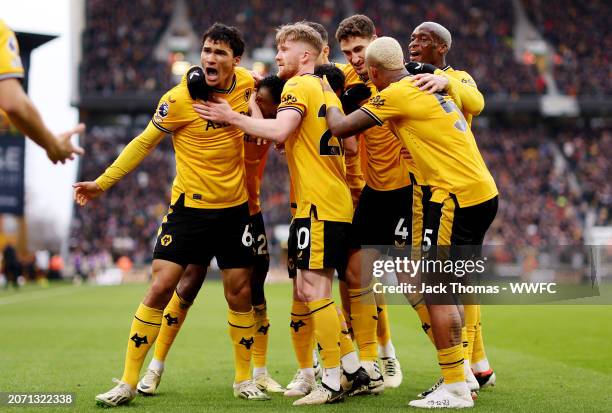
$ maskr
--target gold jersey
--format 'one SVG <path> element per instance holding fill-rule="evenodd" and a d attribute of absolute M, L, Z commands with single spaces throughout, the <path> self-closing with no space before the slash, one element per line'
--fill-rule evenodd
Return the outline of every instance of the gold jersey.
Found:
<path fill-rule="evenodd" d="M 24 71 L 20 57 L 19 50 L 19 46 L 14 32 L 0 19 L 0 80 L 11 78 L 22 78 L 24 75 Z"/>
<path fill-rule="evenodd" d="M 353 211 L 350 191 L 347 182 L 342 142 L 332 135 L 328 129 L 325 117 L 325 97 L 321 87 L 320 78 L 311 74 L 305 74 L 300 76 L 295 76 L 288 80 L 284 86 L 278 111 L 293 110 L 299 113 L 302 119 L 298 128 L 288 139 L 285 144 L 286 153 L 291 179 L 294 186 L 295 198 L 297 205 L 295 218 L 307 218 L 314 214 L 317 219 L 326 221 L 351 222 Z"/>
<path fill-rule="evenodd" d="M 167 92 L 161 99 L 155 114 L 145 131 L 131 142 L 109 168 L 95 181 L 104 190 L 109 188 L 137 165 L 164 136 L 163 132 L 172 134 L 176 160 L 176 175 L 172 187 L 172 204 L 183 194 L 186 207 L 206 209 L 216 209 L 232 207 L 247 202 L 248 197 L 245 182 L 244 133 L 236 127 L 226 124 L 220 124 L 201 119 L 191 106 L 194 102 L 189 93 L 186 74 L 179 84 Z M 248 102 L 254 87 L 254 80 L 246 69 L 236 67 L 231 86 L 227 90 L 213 89 L 214 96 L 226 99 L 234 111 L 248 114 Z"/>
<path fill-rule="evenodd" d="M 386 124 L 381 126 L 375 126 L 363 132 L 359 138 L 365 141 L 365 152 L 360 155 L 365 158 L 367 166 L 364 174 L 367 185 L 375 190 L 384 191 L 398 189 L 410 185 L 410 172 L 414 175 L 417 182 L 422 184 L 423 180 L 416 167 L 400 156 L 401 143 Z M 373 96 L 377 93 L 377 89 L 370 80 L 364 81 L 359 77 L 350 64 L 335 64 L 345 75 L 345 88 L 349 88 L 361 83 L 366 85 L 370 90 Z"/>
<path fill-rule="evenodd" d="M 445 76 L 449 81 L 447 91 L 462 112 L 470 128 L 472 124 L 473 117 L 481 113 L 484 108 L 484 97 L 478 89 L 474 80 L 467 72 L 453 69 L 449 64 L 445 68 L 436 70 L 434 74 Z"/>
<path fill-rule="evenodd" d="M 255 215 L 261 211 L 260 194 L 261 183 L 270 145 L 270 142 L 255 138 L 245 135 L 244 139 L 245 155 L 246 187 L 247 185 L 249 211 L 250 215 Z"/>
<path fill-rule="evenodd" d="M 432 189 L 432 202 L 441 202 L 448 192 L 455 195 L 460 207 L 468 207 L 487 201 L 498 194 L 496 185 L 479 151 L 473 135 L 463 115 L 449 95 L 429 94 L 419 90 L 412 82 L 411 76 L 407 76 L 393 83 L 369 100 L 361 109 L 381 126 L 385 121 L 410 152 L 417 166 Z"/>

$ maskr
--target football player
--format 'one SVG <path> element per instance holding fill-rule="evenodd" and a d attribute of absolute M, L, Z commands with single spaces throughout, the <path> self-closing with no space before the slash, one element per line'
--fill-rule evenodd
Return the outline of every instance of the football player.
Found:
<path fill-rule="evenodd" d="M 328 403 L 342 400 L 344 396 L 340 382 L 340 352 L 338 341 L 341 327 L 334 302 L 331 297 L 332 278 L 335 270 L 341 275 L 346 268 L 347 238 L 353 212 L 351 195 L 346 180 L 342 143 L 328 130 L 324 115 L 325 101 L 319 78 L 313 74 L 317 59 L 323 48 L 321 36 L 309 26 L 298 23 L 281 27 L 276 36 L 278 52 L 276 58 L 279 69 L 278 76 L 286 80 L 276 119 L 252 119 L 233 110 L 227 103 L 220 101 L 197 104 L 193 106 L 206 119 L 217 122 L 226 122 L 242 129 L 248 134 L 284 143 L 292 181 L 294 185 L 297 208 L 290 232 L 290 242 L 296 245 L 296 266 L 298 270 L 294 291 L 294 301 L 304 304 L 299 314 L 312 314 L 312 323 L 306 327 L 314 329 L 316 340 L 319 344 L 323 367 L 322 383 L 306 396 L 295 401 L 293 405 L 312 405 Z"/>
<path fill-rule="evenodd" d="M 444 247 L 481 245 L 487 230 L 496 215 L 498 203 L 497 187 L 481 156 L 472 133 L 463 115 L 450 96 L 438 93 L 430 94 L 420 90 L 413 82 L 404 65 L 402 48 L 395 39 L 384 37 L 373 41 L 366 50 L 365 63 L 369 78 L 380 92 L 359 109 L 346 117 L 339 109 L 340 103 L 328 86 L 325 92 L 328 124 L 333 134 L 339 137 L 349 136 L 375 125 L 381 125 L 386 122 L 408 151 L 431 189 L 431 198 L 427 205 L 423 235 L 424 250 L 436 245 L 436 253 Z M 442 305 L 427 293 L 425 300 L 431 318 L 433 335 L 444 383 L 423 399 L 410 401 L 410 406 L 423 408 L 440 407 L 453 408 L 474 406 L 465 377 L 463 349 L 461 339 L 461 307 L 451 295 L 452 302 Z"/>
<path fill-rule="evenodd" d="M 164 316 L 164 310 L 172 298 L 185 268 L 189 263 L 207 266 L 214 255 L 222 271 L 225 295 L 228 306 L 228 327 L 233 346 L 235 367 L 234 396 L 251 400 L 266 400 L 270 398 L 251 381 L 250 363 L 255 332 L 254 312 L 251 301 L 250 277 L 253 261 L 253 243 L 245 179 L 243 131 L 229 124 L 202 120 L 191 106 L 194 101 L 212 98 L 222 100 L 239 112 L 247 113 L 250 94 L 254 87 L 254 80 L 246 69 L 238 67 L 244 50 L 242 34 L 235 28 L 216 23 L 204 33 L 201 57 L 202 68 L 194 67 L 187 72 L 179 84 L 167 92 L 161 99 L 155 114 L 143 133 L 130 142 L 111 166 L 94 181 L 74 183 L 76 201 L 81 206 L 103 194 L 140 163 L 168 133 L 172 136 L 175 152 L 177 174 L 173 183 L 170 209 L 161 224 L 154 250 L 152 267 L 153 279 L 152 284 L 135 314 L 128 339 L 123 377 L 113 389 L 96 396 L 96 403 L 111 407 L 130 402 L 134 397 L 141 367 L 148 351 L 157 338 Z M 200 86 L 188 88 L 189 82 Z"/>

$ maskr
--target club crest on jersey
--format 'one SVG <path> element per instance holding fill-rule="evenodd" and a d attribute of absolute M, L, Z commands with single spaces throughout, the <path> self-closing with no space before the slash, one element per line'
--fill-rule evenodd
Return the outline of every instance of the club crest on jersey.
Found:
<path fill-rule="evenodd" d="M 281 100 L 281 103 L 297 103 L 297 98 L 290 94 L 286 94 L 288 95 L 283 96 Z"/>
<path fill-rule="evenodd" d="M 168 103 L 166 101 L 159 106 L 157 114 L 162 118 L 164 118 L 168 115 L 169 107 Z"/>
<path fill-rule="evenodd" d="M 370 99 L 369 103 L 375 107 L 378 108 L 382 107 L 385 103 L 385 99 L 383 99 L 379 96 L 381 95 L 378 95 L 371 99 Z"/>
<path fill-rule="evenodd" d="M 245 102 L 248 102 L 250 98 L 252 93 L 252 89 L 248 88 L 250 89 L 246 89 L 244 95 Z"/>

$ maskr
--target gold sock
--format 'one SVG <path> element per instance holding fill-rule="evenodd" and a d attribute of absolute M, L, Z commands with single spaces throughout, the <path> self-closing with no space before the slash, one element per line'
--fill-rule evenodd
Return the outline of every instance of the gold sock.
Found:
<path fill-rule="evenodd" d="M 464 305 L 464 310 L 465 326 L 467 330 L 468 347 L 468 351 L 466 355 L 467 359 L 471 361 L 472 359 L 473 352 L 478 321 L 479 305 Z"/>
<path fill-rule="evenodd" d="M 267 309 L 265 301 L 264 304 L 254 306 L 255 320 L 255 331 L 253 351 L 252 353 L 253 365 L 256 368 L 266 367 L 266 358 L 268 346 L 268 330 L 270 326 L 269 320 L 267 316 Z"/>
<path fill-rule="evenodd" d="M 444 380 L 444 383 L 449 384 L 465 381 L 465 376 L 463 352 L 463 346 L 461 343 L 452 347 L 444 349 L 438 349 L 437 354 L 438 360 Z"/>
<path fill-rule="evenodd" d="M 340 351 L 340 357 L 342 357 L 356 350 L 352 341 L 344 315 L 342 309 L 338 306 L 336 306 L 336 309 L 341 330 L 339 335 Z"/>
<path fill-rule="evenodd" d="M 155 341 L 160 329 L 162 318 L 162 310 L 149 307 L 141 303 L 138 308 L 133 319 L 129 336 L 125 360 L 124 371 L 121 381 L 126 383 L 135 388 L 138 381 L 142 365 L 151 346 Z"/>
<path fill-rule="evenodd" d="M 351 315 L 354 335 L 359 351 L 359 358 L 363 361 L 375 361 L 378 359 L 377 338 L 377 328 L 379 328 L 380 320 L 372 289 L 370 287 L 361 289 L 349 289 Z M 385 307 L 381 313 L 387 313 Z M 385 336 L 387 336 L 388 329 L 386 329 Z"/>
<path fill-rule="evenodd" d="M 294 300 L 292 305 L 290 329 L 292 342 L 299 368 L 313 368 L 314 331 L 314 326 L 309 307 L 306 303 Z"/>
<path fill-rule="evenodd" d="M 473 350 L 471 359 L 472 365 L 487 358 L 484 347 L 481 322 L 481 310 L 480 306 L 478 306 L 476 327 L 475 334 Z"/>
<path fill-rule="evenodd" d="M 432 328 L 431 327 L 431 321 L 429 312 L 427 307 L 424 302 L 421 302 L 414 307 L 414 311 L 415 310 L 421 322 L 421 325 L 423 330 L 433 344 L 435 345 Z"/>
<path fill-rule="evenodd" d="M 170 301 L 164 310 L 163 315 L 162 323 L 157 340 L 156 341 L 154 352 L 154 358 L 160 361 L 165 361 L 168 353 L 183 323 L 189 309 L 192 303 L 183 300 L 175 291 Z"/>
<path fill-rule="evenodd" d="M 461 330 L 461 337 L 463 353 L 464 360 L 468 360 L 469 361 L 468 355 L 469 347 L 467 329 L 464 325 Z"/>
<path fill-rule="evenodd" d="M 228 309 L 228 316 L 229 334 L 233 345 L 234 355 L 235 377 L 234 382 L 239 383 L 251 378 L 250 366 L 251 362 L 252 349 L 254 342 L 254 317 L 253 310 L 246 312 L 238 312 Z"/>
<path fill-rule="evenodd" d="M 377 297 L 377 315 L 378 319 L 377 324 L 377 340 L 379 345 L 383 346 L 388 343 L 391 339 L 391 332 L 389 323 L 387 305 L 384 303 L 379 301 L 382 294 L 379 294 L 379 297 Z"/>
<path fill-rule="evenodd" d="M 330 297 L 318 300 L 307 303 L 313 322 L 316 339 L 320 347 L 321 362 L 324 368 L 328 369 L 340 366 L 340 344 L 338 341 L 340 330 L 340 324 L 334 302 Z"/>

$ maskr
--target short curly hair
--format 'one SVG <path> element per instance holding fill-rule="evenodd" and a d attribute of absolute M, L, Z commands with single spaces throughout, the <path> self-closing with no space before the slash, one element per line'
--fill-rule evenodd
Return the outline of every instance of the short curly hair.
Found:
<path fill-rule="evenodd" d="M 357 14 L 341 20 L 335 35 L 337 41 L 340 42 L 351 37 L 361 37 L 370 39 L 377 33 L 373 22 L 368 16 Z"/>

